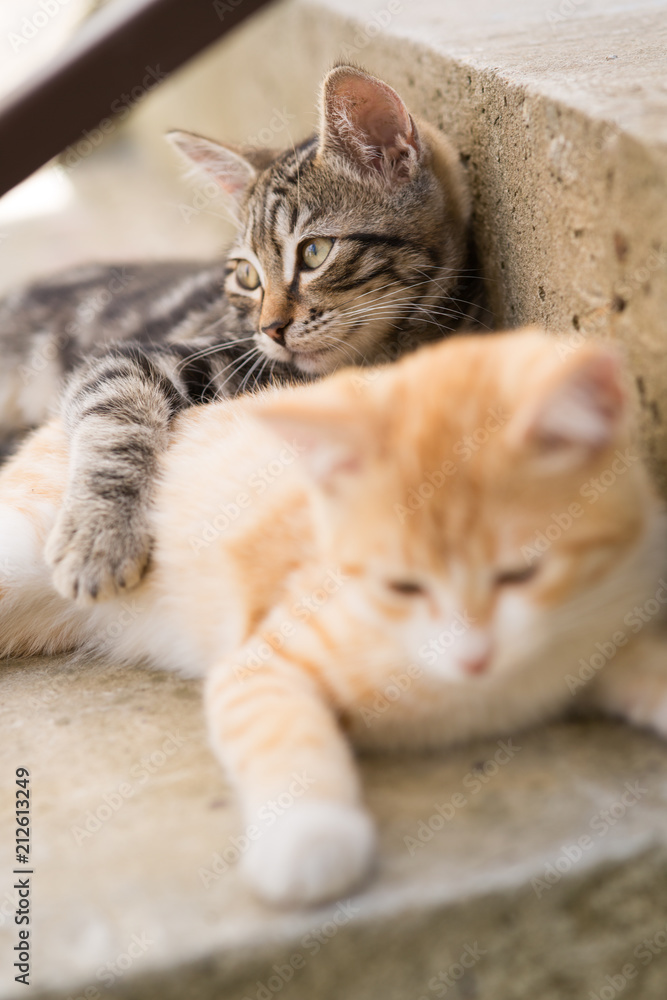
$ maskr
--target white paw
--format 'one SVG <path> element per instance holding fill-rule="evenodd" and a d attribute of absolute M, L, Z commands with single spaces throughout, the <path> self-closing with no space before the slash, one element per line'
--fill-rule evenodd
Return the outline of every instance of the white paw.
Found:
<path fill-rule="evenodd" d="M 0 508 L 0 584 L 19 584 L 37 571 L 42 564 L 42 552 L 35 525 L 31 521 L 28 516 L 13 508 L 2 504 Z"/>
<path fill-rule="evenodd" d="M 243 875 L 261 897 L 274 904 L 312 904 L 336 898 L 348 892 L 368 873 L 374 854 L 375 838 L 372 820 L 363 810 L 327 801 L 312 801 L 294 804 L 253 843 L 242 862 Z"/>
<path fill-rule="evenodd" d="M 654 703 L 648 710 L 643 713 L 643 717 L 633 720 L 636 724 L 647 726 L 663 738 L 667 738 L 667 692 L 663 691 L 655 699 Z"/>

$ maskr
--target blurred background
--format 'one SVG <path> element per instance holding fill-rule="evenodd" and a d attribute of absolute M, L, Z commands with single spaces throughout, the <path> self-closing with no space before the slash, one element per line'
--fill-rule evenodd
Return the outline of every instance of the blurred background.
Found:
<path fill-rule="evenodd" d="M 294 59 L 280 60 L 294 77 L 288 108 L 276 87 L 275 69 L 256 59 L 257 51 L 291 51 L 289 4 L 278 2 L 252 18 L 154 90 L 148 85 L 146 94 L 129 111 L 129 95 L 119 95 L 113 129 L 97 144 L 82 140 L 0 200 L 0 294 L 21 280 L 54 271 L 80 261 L 212 256 L 222 250 L 231 233 L 222 200 L 206 183 L 185 179 L 182 165 L 162 136 L 170 128 L 181 128 L 244 144 L 283 147 L 304 136 L 314 127 L 317 75 L 311 81 Z M 93 0 L 51 0 L 48 14 L 38 0 L 2 0 L 0 7 L 0 100 L 67 45 L 88 18 L 96 16 Z"/>

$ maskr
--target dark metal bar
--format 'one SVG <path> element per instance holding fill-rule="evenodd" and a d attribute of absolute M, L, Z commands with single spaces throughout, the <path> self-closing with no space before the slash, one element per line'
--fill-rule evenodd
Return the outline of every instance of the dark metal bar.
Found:
<path fill-rule="evenodd" d="M 84 130 L 91 130 L 146 91 L 271 0 L 135 0 L 130 4 L 117 1 L 93 16 L 68 47 L 35 76 L 8 96 L 0 105 L 0 196 L 81 137 Z"/>

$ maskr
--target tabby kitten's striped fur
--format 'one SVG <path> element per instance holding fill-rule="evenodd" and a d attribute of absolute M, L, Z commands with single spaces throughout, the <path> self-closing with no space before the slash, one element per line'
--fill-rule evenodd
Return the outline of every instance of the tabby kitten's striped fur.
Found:
<path fill-rule="evenodd" d="M 190 134 L 174 133 L 171 140 L 190 161 L 213 176 L 237 207 L 239 232 L 225 262 L 139 265 L 116 269 L 88 267 L 34 286 L 0 303 L 0 333 L 6 362 L 0 383 L 0 429 L 7 434 L 42 422 L 59 391 L 62 374 L 87 354 L 66 385 L 61 412 L 72 446 L 67 494 L 46 550 L 58 591 L 85 603 L 135 585 L 150 554 L 149 512 L 159 455 L 167 445 L 172 418 L 183 407 L 273 382 L 311 379 L 348 364 L 366 364 L 397 355 L 458 328 L 484 323 L 478 283 L 470 276 L 469 196 L 458 159 L 445 137 L 425 123 L 415 121 L 393 89 L 358 69 L 340 65 L 323 82 L 320 134 L 281 155 L 265 151 L 249 155 Z"/>
<path fill-rule="evenodd" d="M 665 520 L 640 461 L 621 462 L 630 449 L 630 426 L 618 365 L 604 348 L 590 344 L 564 360 L 546 334 L 517 332 L 492 338 L 462 337 L 432 346 L 374 373 L 340 372 L 318 385 L 269 390 L 263 394 L 190 409 L 175 421 L 173 442 L 163 455 L 152 525 L 156 540 L 153 564 L 133 596 L 133 621 L 120 630 L 124 604 L 118 597 L 85 609 L 54 592 L 42 550 L 59 508 L 67 469 L 67 439 L 57 422 L 42 428 L 0 474 L 0 546 L 5 568 L 0 599 L 0 656 L 81 646 L 133 664 L 140 656 L 157 666 L 205 677 L 205 704 L 213 747 L 239 792 L 250 846 L 242 861 L 247 876 L 263 897 L 278 902 L 314 902 L 349 891 L 372 863 L 374 834 L 347 739 L 376 746 L 437 747 L 474 736 L 506 734 L 556 715 L 584 694 L 599 707 L 667 734 L 667 663 L 665 643 L 637 623 L 636 608 L 664 595 Z M 582 488 L 611 471 L 620 470 L 594 503 L 582 500 Z M 299 793 L 277 821 L 266 805 L 288 793 L 299 775 Z M 278 464 L 270 488 L 252 491 L 253 475 Z M 608 662 L 591 671 L 580 666 L 611 646 Z M 536 539 L 546 534 L 552 544 L 535 560 Z M 485 444 L 464 451 L 461 442 L 478 442 L 485 428 Z"/>

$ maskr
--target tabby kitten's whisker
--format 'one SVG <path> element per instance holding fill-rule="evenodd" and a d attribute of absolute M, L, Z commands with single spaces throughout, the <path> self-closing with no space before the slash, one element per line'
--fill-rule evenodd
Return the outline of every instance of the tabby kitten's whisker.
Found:
<path fill-rule="evenodd" d="M 340 352 L 353 364 L 360 363 L 351 352 L 354 350 L 361 360 L 361 364 L 365 360 L 364 355 L 355 347 L 342 339 L 338 337 L 334 337 L 328 333 L 321 336 L 321 341 L 325 347 L 334 347 L 343 348 Z"/>
<path fill-rule="evenodd" d="M 391 305 L 400 305 L 402 300 L 398 298 L 391 298 L 391 296 L 396 296 L 399 289 L 403 294 L 403 300 L 409 302 L 414 301 L 412 294 L 414 290 L 426 284 L 432 283 L 431 278 L 420 282 L 415 282 L 408 285 L 403 281 L 398 281 L 394 283 L 395 287 L 390 291 L 379 296 L 373 302 L 363 303 L 358 308 L 355 304 L 341 311 L 341 314 L 349 314 L 355 311 L 356 308 L 362 309 L 370 309 L 379 304 L 389 300 L 386 304 Z"/>
<path fill-rule="evenodd" d="M 243 354 L 238 357 L 233 359 L 229 364 L 215 373 L 207 384 L 207 389 L 217 384 L 216 395 L 220 393 L 221 389 L 227 385 L 229 381 L 242 371 L 242 370 L 251 360 L 257 352 L 257 347 L 254 346 Z M 219 384 L 220 376 L 230 370 L 230 375 Z"/>
<path fill-rule="evenodd" d="M 244 377 L 240 385 L 238 392 L 242 394 L 246 385 L 252 374 L 262 363 L 265 359 L 265 356 L 260 353 L 257 359 Z"/>
<path fill-rule="evenodd" d="M 223 342 L 208 346 L 183 359 L 179 364 L 175 366 L 175 370 L 178 374 L 185 366 L 192 364 L 195 361 L 212 356 L 216 354 L 228 351 L 231 345 L 227 342 Z M 254 336 L 244 338 L 240 338 L 234 341 L 234 345 L 254 341 Z"/>
<path fill-rule="evenodd" d="M 216 373 L 216 379 L 231 369 L 233 369 L 232 374 L 228 379 L 221 383 L 220 388 L 227 384 L 228 380 L 247 363 L 258 351 L 258 347 L 255 345 L 239 357 L 233 359 L 230 363 Z"/>

